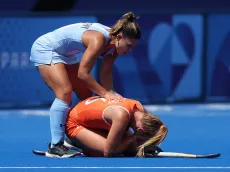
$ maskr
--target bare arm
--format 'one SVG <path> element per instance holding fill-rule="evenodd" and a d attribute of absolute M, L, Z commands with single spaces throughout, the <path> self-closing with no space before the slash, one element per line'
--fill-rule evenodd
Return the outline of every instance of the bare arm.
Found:
<path fill-rule="evenodd" d="M 125 156 L 132 156 L 132 157 L 136 155 L 137 151 L 137 144 L 135 134 L 131 134 L 133 135 L 126 135 L 122 141 L 121 142 L 119 146 L 115 151 L 115 153 L 119 154 L 123 154 Z"/>
<path fill-rule="evenodd" d="M 104 88 L 94 79 L 90 73 L 98 57 L 99 56 L 100 56 L 103 51 L 105 44 L 105 40 L 104 36 L 100 33 L 92 31 L 88 32 L 90 33 L 85 34 L 85 36 L 83 36 L 82 40 L 85 46 L 87 46 L 87 48 L 84 54 L 83 55 L 79 68 L 78 74 L 78 78 L 82 80 L 90 90 L 103 97 L 106 93 L 107 92 L 105 88 Z"/>
<path fill-rule="evenodd" d="M 123 150 L 120 152 L 118 153 L 121 153 L 125 156 L 136 156 L 137 150 L 137 144 L 136 137 L 135 133 L 131 132 L 131 130 L 129 130 L 126 132 L 125 139 L 127 139 L 131 140 L 129 145 Z"/>
<path fill-rule="evenodd" d="M 118 146 L 119 147 L 120 147 L 120 143 L 122 139 L 123 138 L 127 127 L 129 122 L 129 115 L 124 109 L 120 108 L 118 110 L 117 108 L 116 114 L 112 116 L 112 125 L 108 135 L 106 141 L 104 149 L 104 156 L 108 157 L 112 155 L 112 154 L 119 153 L 117 152 L 121 150 L 116 150 Z M 124 145 L 122 149 L 126 148 L 125 147 L 125 145 L 129 144 L 129 141 L 125 141 L 127 142 L 123 143 Z"/>
<path fill-rule="evenodd" d="M 103 87 L 108 91 L 113 90 L 113 78 L 112 71 L 115 59 L 116 59 L 117 55 L 118 54 L 108 54 L 110 55 L 106 55 L 103 59 L 102 66 L 101 64 L 100 77 L 100 81 Z"/>

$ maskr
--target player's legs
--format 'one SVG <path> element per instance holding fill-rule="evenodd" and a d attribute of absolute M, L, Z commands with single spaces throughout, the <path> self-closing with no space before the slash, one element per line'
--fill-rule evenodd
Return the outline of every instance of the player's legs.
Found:
<path fill-rule="evenodd" d="M 104 154 L 103 153 L 106 141 L 109 131 L 102 129 L 99 130 L 86 128 L 82 126 L 76 122 L 76 119 L 72 119 L 70 115 L 67 119 L 66 126 L 66 133 L 68 137 L 65 141 L 66 146 L 71 148 L 76 147 L 83 150 L 83 153 L 87 153 L 88 156 L 104 156 Z M 124 151 L 125 152 L 119 152 L 127 156 L 135 156 L 136 152 L 136 142 L 132 142 L 134 143 L 130 143 Z M 133 134 L 129 129 L 125 134 L 123 138 L 124 139 L 125 139 Z"/>
<path fill-rule="evenodd" d="M 58 156 L 66 156 L 63 154 L 68 154 L 68 152 L 63 146 L 63 144 L 65 136 L 65 127 L 66 119 L 69 108 L 69 103 L 71 98 L 72 92 L 72 86 L 65 68 L 65 65 L 61 63 L 56 63 L 58 64 L 45 65 L 41 65 L 36 68 L 39 70 L 40 74 L 47 85 L 52 89 L 55 94 L 56 97 L 50 109 L 50 124 L 52 141 L 50 142 L 52 143 L 51 150 L 51 154 L 58 154 Z"/>
<path fill-rule="evenodd" d="M 69 138 L 73 145 L 83 150 L 83 153 L 86 153 L 87 151 L 87 155 L 92 156 L 104 156 L 103 153 L 106 140 L 106 138 L 108 134 L 108 132 L 103 130 L 93 130 L 85 128 L 82 128 L 75 137 Z"/>
<path fill-rule="evenodd" d="M 72 90 L 72 86 L 67 73 L 65 66 L 65 64 L 61 63 L 53 64 L 53 63 L 50 65 L 41 65 L 36 68 L 39 70 L 41 76 L 47 85 L 52 89 L 56 96 L 56 98 L 57 98 L 68 103 L 70 102 Z"/>
<path fill-rule="evenodd" d="M 88 156 L 95 156 L 100 157 L 105 155 L 103 153 L 106 142 L 106 139 L 108 135 L 108 131 L 102 130 L 98 130 L 88 129 L 81 126 L 75 131 L 77 133 L 75 137 L 69 137 L 69 139 L 71 143 L 70 144 L 75 146 L 78 148 L 82 149 L 84 154 L 85 154 Z M 136 145 L 135 143 L 131 143 L 124 151 L 125 152 L 119 152 L 125 156 L 135 156 L 136 154 Z M 124 137 L 123 139 L 124 139 L 129 136 L 128 132 Z"/>
<path fill-rule="evenodd" d="M 79 62 L 78 64 L 68 65 L 66 65 L 66 69 L 69 77 L 70 79 L 71 85 L 72 83 L 73 90 L 80 100 L 83 100 L 92 96 L 92 91 L 86 87 L 85 83 L 78 78 L 78 76 Z"/>

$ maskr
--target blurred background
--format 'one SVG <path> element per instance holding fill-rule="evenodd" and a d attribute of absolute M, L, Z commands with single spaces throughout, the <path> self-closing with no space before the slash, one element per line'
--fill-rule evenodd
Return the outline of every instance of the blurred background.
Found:
<path fill-rule="evenodd" d="M 114 69 L 114 86 L 116 91 L 125 97 L 136 99 L 145 104 L 173 103 L 182 102 L 229 102 L 230 98 L 230 0 L 212 0 L 214 1 L 202 0 L 185 1 L 177 0 L 141 0 L 143 1 L 120 0 L 112 1 L 104 0 L 1 0 L 0 11 L 0 108 L 21 108 L 49 106 L 53 101 L 54 95 L 47 87 L 41 79 L 38 72 L 29 59 L 31 46 L 36 39 L 43 34 L 68 24 L 79 22 L 99 22 L 105 25 L 111 26 L 125 13 L 132 10 L 136 16 L 140 16 L 138 22 L 142 30 L 142 37 L 136 48 L 130 53 L 117 59 Z M 98 73 L 100 66 L 100 59 L 92 72 L 95 78 L 98 78 Z M 77 102 L 77 98 L 75 96 L 72 103 Z"/>

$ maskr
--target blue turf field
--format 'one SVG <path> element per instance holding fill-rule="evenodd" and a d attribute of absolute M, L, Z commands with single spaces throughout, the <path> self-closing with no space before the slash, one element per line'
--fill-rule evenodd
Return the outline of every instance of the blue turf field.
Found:
<path fill-rule="evenodd" d="M 10 110 L 4 110 L 0 111 L 0 119 L 1 123 L 0 128 L 0 171 L 15 171 L 19 172 L 26 171 L 44 172 L 75 171 L 93 172 L 98 171 L 119 171 L 123 172 L 130 171 L 158 171 L 183 172 L 187 171 L 192 172 L 211 172 L 230 171 L 230 104 L 195 104 L 191 105 L 168 105 L 146 106 L 147 109 L 160 117 L 169 128 L 169 132 L 167 138 L 161 146 L 164 151 L 169 151 L 200 154 L 217 153 L 221 153 L 222 157 L 215 159 L 193 159 L 159 158 L 155 159 L 139 158 L 99 158 L 77 157 L 70 159 L 50 159 L 45 157 L 32 155 L 31 149 L 41 149 L 46 150 L 50 137 L 48 109 Z"/>

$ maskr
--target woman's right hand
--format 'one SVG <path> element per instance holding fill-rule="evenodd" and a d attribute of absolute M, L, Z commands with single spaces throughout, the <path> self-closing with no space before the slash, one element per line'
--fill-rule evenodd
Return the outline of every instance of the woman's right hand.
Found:
<path fill-rule="evenodd" d="M 105 99 L 109 101 L 109 103 L 117 103 L 123 101 L 124 98 L 120 95 L 114 92 L 111 92 L 107 91 L 104 96 Z"/>

